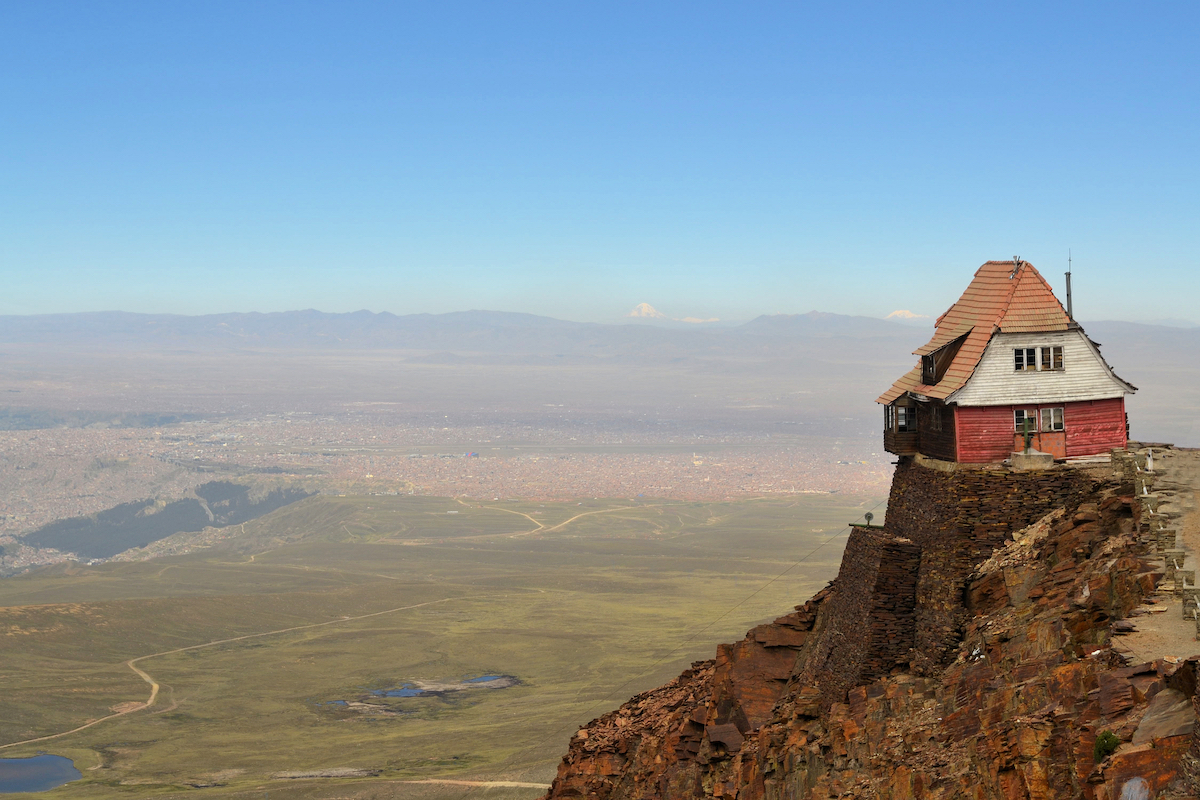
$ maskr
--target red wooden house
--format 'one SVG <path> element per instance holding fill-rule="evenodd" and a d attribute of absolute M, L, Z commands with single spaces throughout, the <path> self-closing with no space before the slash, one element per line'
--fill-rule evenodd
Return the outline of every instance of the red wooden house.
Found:
<path fill-rule="evenodd" d="M 876 401 L 885 406 L 885 450 L 898 455 L 923 455 L 944 460 L 968 463 L 998 462 L 1024 447 L 1026 430 L 1032 434 L 1032 447 L 1060 459 L 1106 453 L 1127 443 L 1127 426 L 1123 397 L 1137 388 L 1118 377 L 1100 355 L 1099 348 L 1063 308 L 1044 279 L 1031 264 L 1018 260 L 990 261 L 981 266 L 959 300 L 937 320 L 934 338 L 915 352 L 921 360 Z"/>

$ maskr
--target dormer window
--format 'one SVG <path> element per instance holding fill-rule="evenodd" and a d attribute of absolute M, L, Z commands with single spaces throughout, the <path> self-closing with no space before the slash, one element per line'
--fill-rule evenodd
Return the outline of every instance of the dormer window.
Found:
<path fill-rule="evenodd" d="M 1064 369 L 1063 346 L 1043 346 L 1014 349 L 1014 365 L 1015 371 L 1060 371 Z"/>
<path fill-rule="evenodd" d="M 932 386 L 942 381 L 955 360 L 968 335 L 964 334 L 938 348 L 932 352 L 921 356 L 921 366 L 922 384 Z"/>

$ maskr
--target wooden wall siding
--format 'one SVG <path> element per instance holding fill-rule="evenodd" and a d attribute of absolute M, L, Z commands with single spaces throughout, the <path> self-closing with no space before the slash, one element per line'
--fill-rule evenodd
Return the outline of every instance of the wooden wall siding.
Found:
<path fill-rule="evenodd" d="M 898 455 L 915 455 L 918 451 L 918 432 L 897 432 L 890 430 L 884 430 L 884 449 L 888 452 Z"/>
<path fill-rule="evenodd" d="M 948 398 L 960 406 L 1063 403 L 1123 397 L 1127 387 L 1116 379 L 1080 330 L 1058 332 L 1008 334 L 998 333 L 992 338 L 974 373 L 965 386 Z M 1064 349 L 1064 369 L 1060 371 L 1042 371 L 1018 372 L 1014 370 L 1013 350 L 1017 348 L 1061 345 Z"/>
<path fill-rule="evenodd" d="M 955 413 L 957 428 L 957 461 L 964 463 L 979 463 L 998 462 L 1008 458 L 1016 445 L 1013 411 L 1018 408 L 1033 409 L 1051 407 L 1055 404 L 1017 404 L 1012 406 L 958 407 Z M 1102 454 L 1126 445 L 1124 397 L 1110 399 L 1063 404 L 1066 445 L 1066 457 Z M 921 450 L 926 453 L 926 443 L 922 433 Z M 1035 438 L 1034 447 L 1040 443 Z"/>
<path fill-rule="evenodd" d="M 955 410 L 957 437 L 957 461 L 965 463 L 979 463 L 998 462 L 1007 459 L 1012 451 L 1014 430 L 1013 406 L 983 406 L 965 407 L 959 406 Z"/>
<path fill-rule="evenodd" d="M 918 403 L 918 452 L 931 457 L 952 461 L 957 459 L 957 453 L 954 418 L 954 410 L 939 403 Z M 933 424 L 934 408 L 941 406 L 942 426 L 941 431 L 936 431 Z"/>
<path fill-rule="evenodd" d="M 1071 457 L 1106 453 L 1115 448 L 1125 447 L 1126 440 L 1124 397 L 1071 404 L 1064 406 L 1064 421 L 1067 456 Z"/>

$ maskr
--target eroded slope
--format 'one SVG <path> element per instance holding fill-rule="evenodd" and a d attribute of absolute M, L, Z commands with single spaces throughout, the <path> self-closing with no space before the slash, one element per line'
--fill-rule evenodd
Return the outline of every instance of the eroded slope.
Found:
<path fill-rule="evenodd" d="M 1140 511 L 1130 485 L 1094 483 L 999 548 L 975 561 L 961 582 L 950 575 L 941 602 L 958 590 L 958 600 L 934 616 L 958 625 L 938 647 L 921 648 L 922 635 L 911 622 L 935 594 L 918 586 L 898 592 L 919 597 L 914 611 L 880 592 L 898 584 L 884 573 L 913 554 L 905 538 L 867 531 L 878 540 L 875 566 L 844 565 L 838 579 L 795 612 L 751 631 L 739 644 L 721 646 L 714 661 L 699 662 L 666 687 L 635 697 L 618 710 L 594 721 L 573 738 L 549 797 L 644 798 L 658 797 L 819 798 L 1115 798 L 1125 790 L 1185 793 L 1193 757 L 1197 659 L 1167 658 L 1132 666 L 1113 647 L 1113 638 L 1151 597 L 1162 572 L 1146 561 L 1150 537 L 1135 520 Z M 851 687 L 821 679 L 817 662 L 842 652 L 857 660 Z M 846 626 L 847 598 L 869 594 L 870 626 Z M 1097 752 L 1096 741 L 1106 731 L 1116 737 L 1116 753 Z M 853 630 L 866 630 L 867 641 L 849 639 Z M 876 619 L 893 607 L 892 619 Z"/>

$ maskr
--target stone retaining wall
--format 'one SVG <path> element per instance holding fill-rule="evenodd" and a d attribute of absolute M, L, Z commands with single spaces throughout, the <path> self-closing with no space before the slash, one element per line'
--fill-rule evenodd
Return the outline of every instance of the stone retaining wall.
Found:
<path fill-rule="evenodd" d="M 963 592 L 968 576 L 1016 531 L 1026 527 L 1057 508 L 1072 508 L 1096 486 L 1094 480 L 1082 470 L 1062 466 L 1040 471 L 1019 472 L 996 468 L 957 467 L 949 472 L 902 460 L 895 472 L 890 493 L 886 527 L 887 533 L 913 541 L 921 550 L 920 573 L 917 582 L 916 665 L 927 670 L 942 665 L 958 643 L 963 617 Z"/>
<path fill-rule="evenodd" d="M 1073 509 L 1097 484 L 1085 471 L 1062 466 L 1040 471 L 1018 472 L 992 466 L 984 468 L 940 463 L 925 464 L 902 458 L 893 479 L 884 529 L 855 528 L 848 541 L 839 575 L 801 660 L 803 680 L 820 688 L 826 703 L 842 702 L 848 688 L 884 676 L 897 667 L 920 673 L 935 673 L 952 658 L 959 643 L 966 613 L 964 598 L 967 580 L 974 570 L 1013 534 L 1058 508 Z"/>
<path fill-rule="evenodd" d="M 823 693 L 834 699 L 864 679 L 887 675 L 895 666 L 907 666 L 914 637 L 916 585 L 920 561 L 920 549 L 912 542 L 889 534 L 885 529 L 854 527 L 843 554 L 842 565 L 825 607 L 821 609 L 817 638 L 801 657 L 805 672 L 800 682 L 822 687 Z"/>

